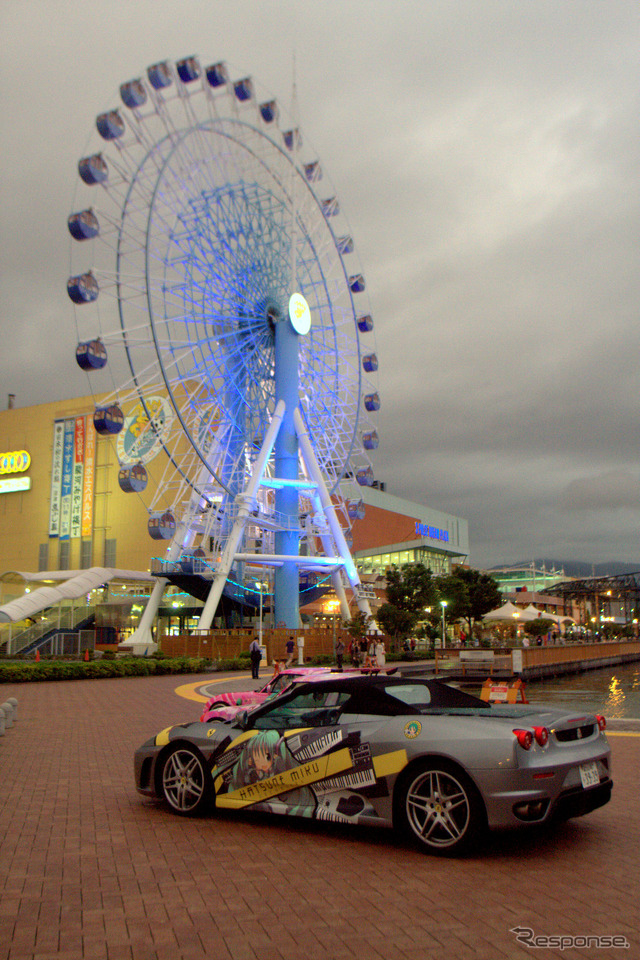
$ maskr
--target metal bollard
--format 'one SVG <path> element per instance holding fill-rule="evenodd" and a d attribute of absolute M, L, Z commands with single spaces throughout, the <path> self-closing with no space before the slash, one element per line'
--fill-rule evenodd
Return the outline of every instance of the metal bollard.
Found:
<path fill-rule="evenodd" d="M 13 697 L 9 697 L 7 701 L 9 703 L 12 705 L 13 713 L 13 723 L 17 722 L 17 714 L 18 702 L 17 698 Z"/>
<path fill-rule="evenodd" d="M 0 708 L 4 711 L 5 717 L 5 729 L 9 729 L 13 723 L 13 712 L 12 705 L 7 701 L 0 705 Z"/>
<path fill-rule="evenodd" d="M 0 736 L 3 736 L 5 733 L 5 715 L 4 710 L 0 706 Z"/>

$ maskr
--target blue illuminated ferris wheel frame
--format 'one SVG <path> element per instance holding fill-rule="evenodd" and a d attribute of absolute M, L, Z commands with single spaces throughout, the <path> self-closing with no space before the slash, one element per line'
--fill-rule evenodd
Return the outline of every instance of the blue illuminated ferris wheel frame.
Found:
<path fill-rule="evenodd" d="M 299 347 L 299 409 L 325 483 L 338 504 L 346 531 L 361 508 L 347 510 L 346 496 L 357 497 L 357 485 L 374 482 L 368 453 L 378 445 L 371 417 L 380 404 L 372 376 L 377 367 L 370 316 L 363 298 L 364 280 L 345 260 L 353 255 L 353 242 L 343 226 L 336 197 L 317 193 L 322 171 L 317 159 L 305 160 L 299 129 L 280 130 L 275 101 L 259 103 L 252 80 L 231 82 L 222 63 L 202 70 L 194 57 L 181 62 L 152 65 L 143 78 L 121 85 L 126 112 L 111 110 L 96 119 L 103 150 L 79 161 L 81 181 L 93 194 L 90 206 L 69 217 L 72 236 L 93 253 L 68 281 L 69 294 L 75 305 L 80 344 L 101 353 L 100 370 L 120 346 L 127 369 L 104 404 L 115 433 L 134 400 L 146 413 L 148 431 L 155 432 L 167 456 L 148 509 L 181 513 L 185 529 L 224 540 L 225 521 L 219 520 L 246 482 L 274 412 L 274 324 L 286 312 L 289 295 L 296 289 L 310 302 L 311 330 Z M 153 421 L 158 394 L 168 396 L 174 415 L 173 426 Z M 93 370 L 95 391 L 108 393 Z M 356 490 L 345 495 L 345 480 Z M 359 338 L 368 337 L 367 354 Z"/>

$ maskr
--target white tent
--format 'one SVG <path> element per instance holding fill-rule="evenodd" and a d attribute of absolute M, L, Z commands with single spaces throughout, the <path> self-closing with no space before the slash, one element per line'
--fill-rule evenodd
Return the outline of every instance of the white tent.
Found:
<path fill-rule="evenodd" d="M 523 614 L 531 614 L 533 618 L 541 619 L 550 621 L 560 626 L 561 625 L 569 623 L 576 623 L 575 619 L 567 615 L 557 615 L 547 611 L 541 611 L 539 610 L 531 604 L 523 611 Z"/>
<path fill-rule="evenodd" d="M 483 621 L 504 622 L 514 622 L 531 620 L 537 618 L 537 611 L 535 615 L 530 614 L 514 605 L 511 601 L 508 601 L 500 607 L 484 615 Z"/>
<path fill-rule="evenodd" d="M 553 614 L 549 614 L 536 608 L 533 604 L 529 604 L 529 606 L 524 609 L 523 614 L 527 614 L 527 619 L 556 619 Z"/>

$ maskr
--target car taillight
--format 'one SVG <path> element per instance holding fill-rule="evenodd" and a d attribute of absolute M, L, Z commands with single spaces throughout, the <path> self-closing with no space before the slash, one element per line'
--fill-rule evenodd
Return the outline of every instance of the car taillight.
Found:
<path fill-rule="evenodd" d="M 598 725 L 600 731 L 604 731 L 606 728 L 606 718 L 602 715 L 596 715 L 596 718 Z"/>
<path fill-rule="evenodd" d="M 533 741 L 533 735 L 530 730 L 514 729 L 513 732 L 519 744 L 523 749 L 528 750 L 531 748 Z"/>
<path fill-rule="evenodd" d="M 534 733 L 535 739 L 539 746 L 544 747 L 547 743 L 549 739 L 549 731 L 546 727 L 542 726 L 536 726 L 534 729 Z"/>

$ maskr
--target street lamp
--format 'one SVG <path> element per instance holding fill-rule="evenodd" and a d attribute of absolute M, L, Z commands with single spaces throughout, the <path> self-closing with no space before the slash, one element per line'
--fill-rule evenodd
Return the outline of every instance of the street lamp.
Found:
<path fill-rule="evenodd" d="M 259 628 L 258 626 L 259 637 L 258 642 L 261 647 L 263 644 L 263 590 L 266 585 L 268 587 L 268 583 L 266 584 L 261 580 L 256 584 L 259 588 Z"/>
<path fill-rule="evenodd" d="M 333 645 L 333 652 L 335 657 L 336 639 L 336 613 L 340 606 L 340 600 L 336 598 L 334 599 L 329 599 L 325 605 L 325 610 L 331 617 L 332 623 Z"/>
<path fill-rule="evenodd" d="M 446 639 L 445 641 L 446 616 L 446 608 L 449 603 L 445 600 L 441 600 L 440 604 L 442 608 L 442 644 L 441 644 L 443 651 L 445 648 Z"/>

